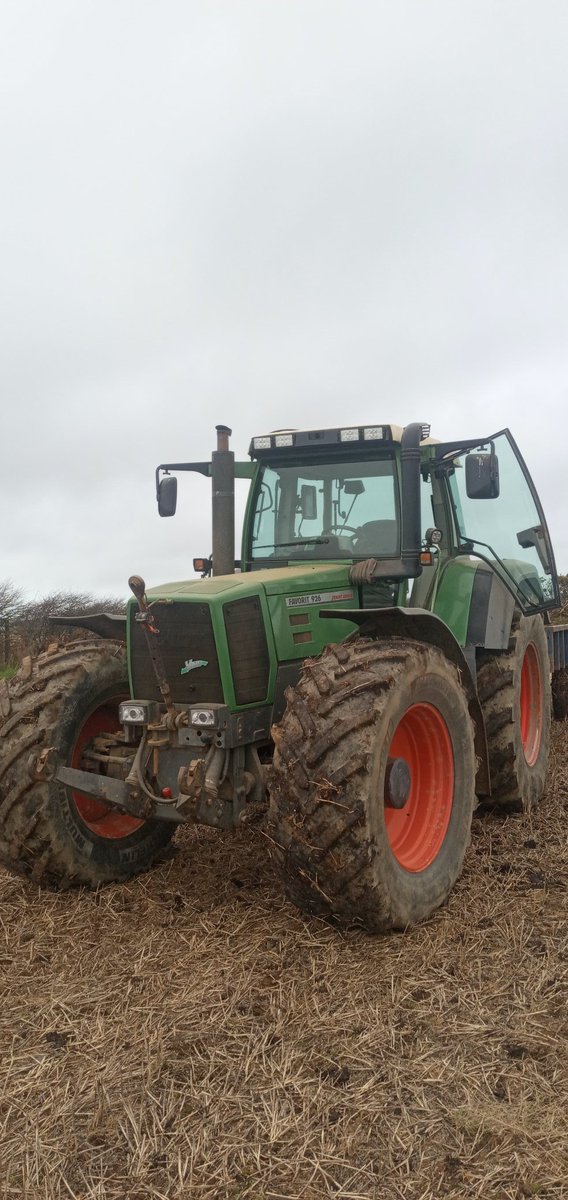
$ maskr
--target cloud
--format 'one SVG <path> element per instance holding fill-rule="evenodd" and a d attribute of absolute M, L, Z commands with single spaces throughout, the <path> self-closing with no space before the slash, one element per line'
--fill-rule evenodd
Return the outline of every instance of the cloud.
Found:
<path fill-rule="evenodd" d="M 210 549 L 209 485 L 200 477 L 183 481 L 178 517 L 165 523 L 156 516 L 152 475 L 158 461 L 208 457 L 217 421 L 233 425 L 235 450 L 243 457 L 252 433 L 286 424 L 315 427 L 349 420 L 429 420 L 439 437 L 483 434 L 510 425 L 542 491 L 561 567 L 568 567 L 562 426 L 568 380 L 565 328 L 568 297 L 568 171 L 565 149 L 568 90 L 563 54 L 568 28 L 566 6 L 553 2 L 541 9 L 519 0 L 385 4 L 297 0 L 218 2 L 24 3 L 9 7 L 0 63 L 0 152 L 4 175 L 0 251 L 2 577 L 10 576 L 29 592 L 66 588 L 120 593 L 133 569 L 154 581 L 191 575 L 191 558 Z"/>

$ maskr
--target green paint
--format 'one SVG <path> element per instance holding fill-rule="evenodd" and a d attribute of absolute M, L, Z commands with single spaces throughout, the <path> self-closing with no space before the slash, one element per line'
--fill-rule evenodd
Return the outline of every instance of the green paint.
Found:
<path fill-rule="evenodd" d="M 448 561 L 441 567 L 440 578 L 435 599 L 433 611 L 448 625 L 461 646 L 466 644 L 472 593 L 478 563 L 467 557 L 459 557 Z"/>
<path fill-rule="evenodd" d="M 273 702 L 278 663 L 318 655 L 328 643 L 341 641 L 354 631 L 350 621 L 321 619 L 319 613 L 326 608 L 358 608 L 360 602 L 358 588 L 349 582 L 349 562 L 298 565 L 211 578 L 164 584 L 148 590 L 148 601 L 157 602 L 155 609 L 158 626 L 167 620 L 167 601 L 207 604 L 210 610 L 226 704 L 235 710 Z M 238 706 L 235 697 L 223 610 L 225 603 L 252 596 L 258 596 L 267 637 L 270 666 L 267 696 L 253 705 Z M 291 624 L 290 617 L 305 612 L 309 615 L 306 622 Z M 294 640 L 294 634 L 310 634 L 311 641 Z M 130 639 L 128 635 L 127 649 L 130 662 Z M 185 657 L 180 650 L 180 660 L 183 665 Z M 348 598 L 339 599 L 346 593 L 350 594 Z"/>
<path fill-rule="evenodd" d="M 360 607 L 360 590 L 348 581 L 351 562 L 332 563 L 310 563 L 224 576 L 163 584 L 148 591 L 149 601 L 156 601 L 157 621 L 167 620 L 167 603 L 162 607 L 159 601 L 207 604 L 210 609 L 226 704 L 234 711 L 273 701 L 278 664 L 318 655 L 329 644 L 340 642 L 355 631 L 349 619 L 326 619 L 320 615 L 328 608 L 348 610 Z M 267 638 L 270 666 L 267 696 L 253 705 L 238 706 L 235 698 L 223 610 L 225 603 L 254 595 L 259 597 Z M 434 610 L 448 625 L 461 645 L 465 645 L 472 590 L 477 564 L 468 558 L 458 558 L 442 563 Z M 399 604 L 407 603 L 407 582 L 401 580 L 398 597 Z"/>
<path fill-rule="evenodd" d="M 303 605 L 298 609 L 287 608 L 285 595 L 272 595 L 269 599 L 269 610 L 274 637 L 280 660 L 288 660 L 301 659 L 321 653 L 326 645 L 344 640 L 353 630 L 353 624 L 348 621 L 321 618 L 320 611 L 325 611 L 326 607 L 336 609 L 346 609 L 359 606 L 352 601 L 344 601 L 318 605 Z M 305 620 L 300 623 L 290 624 L 291 614 L 296 618 L 305 615 Z M 311 641 L 294 641 L 294 636 L 310 635 Z M 355 594 L 353 599 L 357 599 L 357 589 L 352 589 Z"/>

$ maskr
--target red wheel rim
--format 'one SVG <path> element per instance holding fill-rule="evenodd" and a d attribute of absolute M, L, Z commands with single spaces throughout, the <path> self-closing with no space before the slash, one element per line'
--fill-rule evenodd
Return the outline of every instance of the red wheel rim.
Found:
<path fill-rule="evenodd" d="M 542 736 L 543 718 L 543 688 L 541 671 L 536 649 L 533 643 L 529 643 L 525 651 L 521 670 L 520 711 L 521 741 L 526 762 L 529 766 L 533 766 L 539 755 Z"/>
<path fill-rule="evenodd" d="M 73 790 L 72 795 L 76 809 L 81 819 L 88 829 L 102 838 L 115 840 L 127 837 L 141 827 L 144 822 L 140 819 L 113 809 L 101 801 L 77 791 Z M 119 698 L 98 708 L 89 716 L 81 728 L 74 746 L 71 759 L 71 767 L 80 768 L 84 751 L 90 741 L 97 735 L 116 732 L 121 728 L 118 718 L 118 708 Z"/>
<path fill-rule="evenodd" d="M 439 853 L 447 832 L 453 807 L 454 785 L 454 760 L 451 738 L 445 721 L 439 710 L 427 703 L 419 703 L 411 706 L 404 714 L 395 731 L 389 750 L 389 758 L 405 760 L 410 772 L 410 789 L 407 801 L 402 808 L 394 808 L 385 803 L 385 823 L 391 851 L 401 867 L 410 872 L 421 872 L 431 865 Z"/>

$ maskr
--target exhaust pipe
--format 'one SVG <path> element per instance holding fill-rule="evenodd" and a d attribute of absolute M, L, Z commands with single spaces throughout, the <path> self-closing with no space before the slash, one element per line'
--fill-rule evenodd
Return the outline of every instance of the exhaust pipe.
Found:
<path fill-rule="evenodd" d="M 212 488 L 212 572 L 214 576 L 235 573 L 235 509 L 234 486 L 234 453 L 229 450 L 229 441 L 232 431 L 229 427 L 217 424 L 217 450 L 212 453 L 212 465 L 211 470 Z"/>
<path fill-rule="evenodd" d="M 421 574 L 422 570 L 420 562 L 421 534 L 421 477 L 420 472 L 421 452 L 420 447 L 421 439 L 425 436 L 422 424 L 414 422 L 405 427 L 402 435 L 400 457 L 401 464 L 402 522 L 401 559 L 405 567 L 405 577 L 414 578 Z"/>

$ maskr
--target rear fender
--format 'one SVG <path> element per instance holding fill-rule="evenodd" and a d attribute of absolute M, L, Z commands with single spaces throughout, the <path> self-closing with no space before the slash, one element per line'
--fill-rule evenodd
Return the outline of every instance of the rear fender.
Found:
<path fill-rule="evenodd" d="M 489 797 L 491 793 L 487 741 L 483 714 L 470 668 L 463 651 L 450 629 L 442 620 L 427 610 L 392 607 L 383 609 L 321 610 L 320 617 L 349 619 L 358 626 L 360 635 L 377 639 L 381 638 L 398 637 L 420 641 L 437 648 L 456 666 L 467 700 L 470 714 L 474 728 L 474 741 L 477 764 L 476 783 L 477 796 Z"/>

